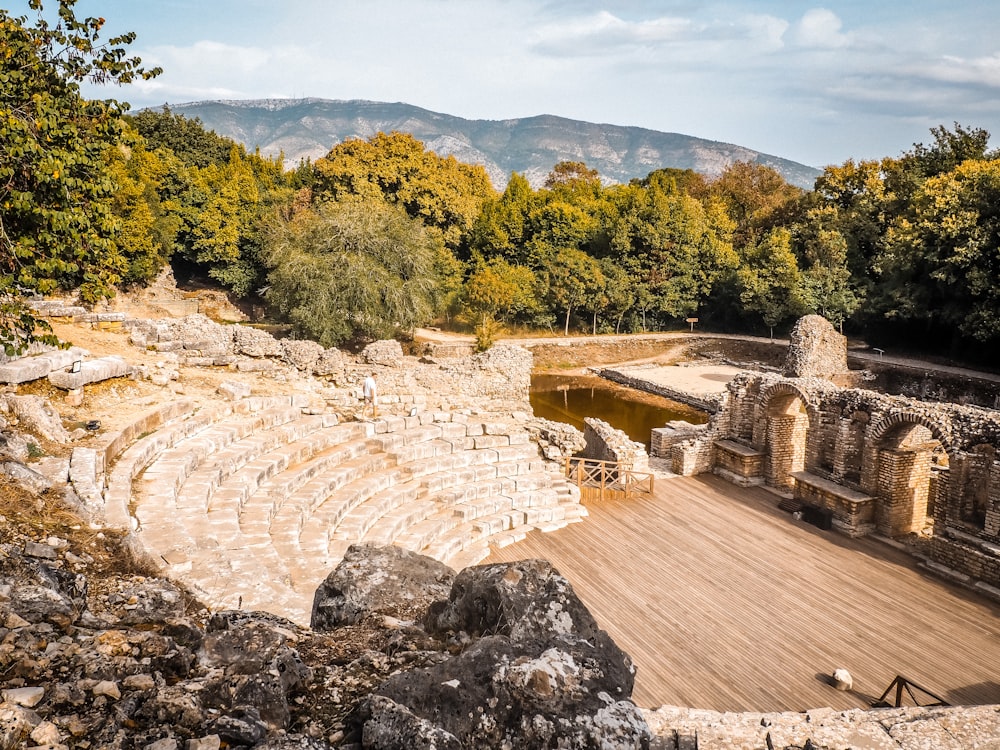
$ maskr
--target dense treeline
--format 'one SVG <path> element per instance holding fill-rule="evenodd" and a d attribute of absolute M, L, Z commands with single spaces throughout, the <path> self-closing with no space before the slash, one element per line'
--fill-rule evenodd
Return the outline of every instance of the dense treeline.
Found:
<path fill-rule="evenodd" d="M 988 149 L 989 133 L 976 127 L 932 128 L 933 141 L 895 157 L 828 167 L 810 192 L 794 188 L 768 167 L 737 162 L 713 180 L 687 170 L 662 169 L 626 185 L 606 185 L 582 162 L 557 163 L 540 190 L 515 173 L 502 193 L 495 192 L 483 169 L 438 156 L 407 134 L 393 133 L 337 144 L 325 157 L 290 170 L 165 109 L 124 116 L 118 104 L 83 100 L 77 85 L 86 78 L 125 83 L 147 72 L 123 54 L 129 35 L 99 45 L 100 19 L 75 20 L 72 0 L 61 0 L 58 26 L 0 15 L 6 53 L 0 56 L 0 206 L 0 254 L 8 344 L 24 340 L 16 299 L 26 292 L 74 288 L 88 301 L 111 295 L 116 288 L 147 283 L 169 262 L 180 277 L 213 280 L 241 298 L 258 297 L 300 334 L 329 344 L 388 335 L 434 321 L 464 321 L 487 343 L 502 324 L 563 331 L 625 332 L 679 327 L 692 315 L 714 330 L 771 332 L 812 311 L 875 342 L 987 358 L 1000 340 L 1000 161 Z"/>

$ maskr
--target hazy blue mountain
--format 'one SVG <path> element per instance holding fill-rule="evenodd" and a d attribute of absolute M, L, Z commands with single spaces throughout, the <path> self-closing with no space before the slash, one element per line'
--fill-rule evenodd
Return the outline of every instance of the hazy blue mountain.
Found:
<path fill-rule="evenodd" d="M 513 171 L 524 174 L 532 185 L 538 188 L 555 163 L 563 160 L 580 161 L 599 172 L 606 185 L 644 177 L 660 167 L 688 168 L 713 177 L 734 161 L 749 161 L 773 167 L 791 183 L 810 189 L 821 170 L 737 145 L 635 127 L 591 123 L 548 115 L 506 120 L 469 120 L 401 103 L 312 99 L 288 99 L 207 101 L 170 105 L 172 111 L 191 118 L 199 117 L 206 127 L 270 156 L 282 153 L 289 166 L 306 157 L 314 159 L 325 155 L 334 145 L 349 138 L 368 138 L 380 131 L 410 133 L 439 155 L 453 155 L 463 162 L 483 165 L 498 188 L 502 188 Z"/>

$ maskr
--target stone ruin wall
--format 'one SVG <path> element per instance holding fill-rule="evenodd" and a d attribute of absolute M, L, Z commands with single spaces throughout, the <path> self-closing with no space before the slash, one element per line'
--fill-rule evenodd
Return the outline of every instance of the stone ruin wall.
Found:
<path fill-rule="evenodd" d="M 582 458 L 618 463 L 623 467 L 634 471 L 645 472 L 649 470 L 648 455 L 643 444 L 631 440 L 626 433 L 597 418 L 589 417 L 584 419 L 585 425 L 584 435 L 585 447 L 581 454 Z"/>
<path fill-rule="evenodd" d="M 909 366 L 893 363 L 881 363 L 870 360 L 856 360 L 849 355 L 849 360 L 860 369 L 864 368 L 866 381 L 864 387 L 884 393 L 931 401 L 952 403 L 996 409 L 1000 409 L 1000 380 L 973 376 L 963 373 L 952 373 L 928 369 L 917 365 Z"/>
<path fill-rule="evenodd" d="M 687 429 L 673 424 L 653 432 L 653 454 L 670 458 L 674 472 L 689 475 L 711 471 L 742 485 L 765 484 L 786 497 L 782 507 L 802 510 L 815 520 L 855 537 L 875 533 L 889 538 L 919 538 L 929 566 L 963 584 L 975 586 L 1000 599 L 1000 413 L 959 404 L 937 403 L 841 385 L 858 377 L 847 372 L 846 340 L 821 316 L 805 316 L 794 327 L 783 374 L 745 373 L 732 380 L 708 426 Z"/>
<path fill-rule="evenodd" d="M 930 534 L 926 548 L 931 562 L 958 581 L 1000 596 L 1000 420 L 997 413 L 973 407 L 925 402 L 858 389 L 842 389 L 820 378 L 788 378 L 771 374 L 744 373 L 732 381 L 717 413 L 696 435 L 680 430 L 673 441 L 668 434 L 654 445 L 654 454 L 670 458 L 674 472 L 689 475 L 713 471 L 745 484 L 763 483 L 794 497 L 823 496 L 841 530 L 856 536 L 874 532 L 890 537 Z M 733 455 L 759 459 L 760 476 L 742 476 L 732 459 Z M 853 521 L 846 513 L 859 513 Z"/>
<path fill-rule="evenodd" d="M 375 341 L 356 357 L 334 348 L 325 349 L 313 341 L 275 338 L 265 331 L 245 326 L 217 324 L 200 314 L 183 318 L 154 320 L 128 319 L 122 321 L 134 345 L 162 353 L 168 365 L 227 367 L 235 372 L 257 372 L 282 380 L 314 376 L 340 391 L 341 406 L 360 405 L 362 383 L 369 373 L 376 377 L 379 406 L 394 411 L 404 411 L 411 407 L 446 410 L 478 409 L 530 413 L 528 398 L 532 361 L 531 353 L 519 347 L 501 344 L 484 353 L 434 359 L 405 356 L 399 341 Z"/>

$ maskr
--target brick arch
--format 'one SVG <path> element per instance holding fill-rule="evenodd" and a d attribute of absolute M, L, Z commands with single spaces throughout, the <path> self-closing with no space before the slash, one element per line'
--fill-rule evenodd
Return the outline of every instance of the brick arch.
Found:
<path fill-rule="evenodd" d="M 792 474 L 806 469 L 808 452 L 807 445 L 811 437 L 812 427 L 818 423 L 819 415 L 817 404 L 809 392 L 793 382 L 781 381 L 768 386 L 759 394 L 755 409 L 755 442 L 765 453 L 765 480 L 769 485 L 789 490 L 794 486 Z M 771 406 L 776 400 L 795 398 L 804 406 L 805 415 L 771 414 Z"/>
<path fill-rule="evenodd" d="M 906 411 L 894 411 L 878 419 L 868 430 L 867 439 L 874 447 L 880 441 L 894 428 L 906 424 L 912 425 L 916 424 L 924 427 L 930 431 L 932 435 L 944 448 L 950 457 L 955 451 L 949 436 L 939 424 L 919 413 Z"/>
<path fill-rule="evenodd" d="M 787 381 L 782 381 L 773 384 L 761 391 L 757 398 L 757 412 L 765 414 L 769 404 L 776 397 L 791 395 L 796 395 L 803 401 L 812 422 L 816 412 L 815 398 L 796 383 Z"/>
<path fill-rule="evenodd" d="M 942 425 L 918 412 L 899 410 L 881 416 L 872 425 L 865 438 L 866 464 L 862 472 L 868 474 L 867 489 L 876 499 L 876 529 L 889 538 L 923 530 L 933 515 L 939 489 L 930 466 L 930 452 L 923 450 L 914 452 L 883 446 L 882 441 L 896 428 L 917 426 L 925 428 L 951 458 L 954 449 Z"/>

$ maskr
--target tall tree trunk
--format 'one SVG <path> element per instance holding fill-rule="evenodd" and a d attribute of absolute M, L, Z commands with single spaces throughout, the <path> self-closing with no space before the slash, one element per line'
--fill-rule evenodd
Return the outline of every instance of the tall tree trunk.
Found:
<path fill-rule="evenodd" d="M 567 308 L 565 320 L 564 335 L 568 336 L 568 330 L 570 319 L 571 309 L 572 308 L 568 306 Z"/>
<path fill-rule="evenodd" d="M 593 318 L 592 333 L 594 335 L 596 335 L 596 333 L 597 311 L 595 310 L 593 314 Z"/>

